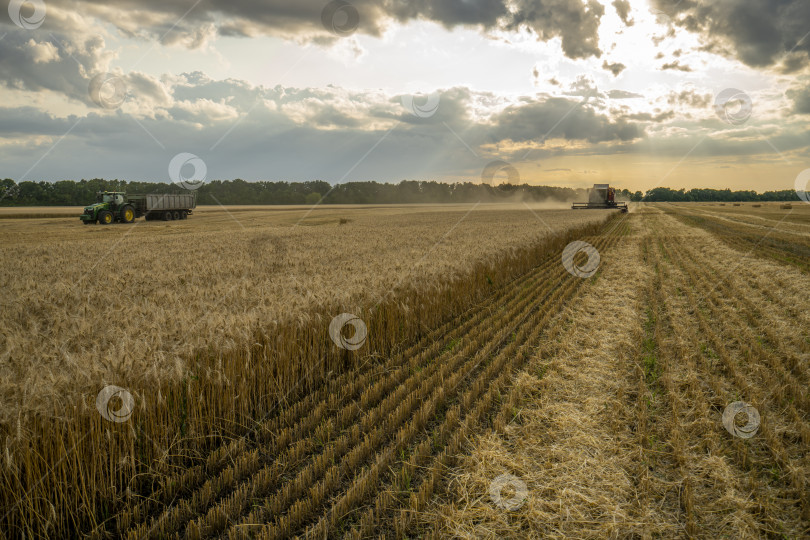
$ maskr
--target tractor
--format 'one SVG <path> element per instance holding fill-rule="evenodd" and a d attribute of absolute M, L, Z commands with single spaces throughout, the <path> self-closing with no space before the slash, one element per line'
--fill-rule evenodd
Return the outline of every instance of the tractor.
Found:
<path fill-rule="evenodd" d="M 152 194 L 127 196 L 125 192 L 97 192 L 97 202 L 84 208 L 83 214 L 79 217 L 84 224 L 98 223 L 106 225 L 116 222 L 125 223 L 131 223 L 137 218 L 144 216 L 148 220 L 161 219 L 165 221 L 186 219 L 196 207 L 196 193 L 168 194 Z"/>
<path fill-rule="evenodd" d="M 107 225 L 115 222 L 132 223 L 137 218 L 135 207 L 127 201 L 126 193 L 122 192 L 109 192 L 106 191 L 97 193 L 97 202 L 84 208 L 84 213 L 79 217 L 85 225 L 96 223 Z"/>

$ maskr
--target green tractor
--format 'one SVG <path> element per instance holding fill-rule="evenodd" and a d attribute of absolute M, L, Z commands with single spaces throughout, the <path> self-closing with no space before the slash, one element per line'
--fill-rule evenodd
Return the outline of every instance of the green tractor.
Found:
<path fill-rule="evenodd" d="M 134 206 L 128 202 L 126 193 L 122 192 L 109 192 L 106 191 L 97 193 L 97 202 L 84 208 L 84 213 L 79 217 L 85 225 L 96 223 L 107 225 L 115 222 L 130 223 L 134 222 L 136 215 L 136 211 Z"/>
<path fill-rule="evenodd" d="M 98 223 L 106 225 L 116 222 L 125 223 L 132 223 L 137 218 L 144 216 L 148 220 L 156 220 L 161 219 L 165 221 L 187 219 L 196 207 L 196 193 L 188 193 L 132 195 L 128 196 L 123 192 L 112 192 L 104 191 L 97 193 L 97 202 L 84 208 L 83 214 L 79 216 L 84 224 Z"/>

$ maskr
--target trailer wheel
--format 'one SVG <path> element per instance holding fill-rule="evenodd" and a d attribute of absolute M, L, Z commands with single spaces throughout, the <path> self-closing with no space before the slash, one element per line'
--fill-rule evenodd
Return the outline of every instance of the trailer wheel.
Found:
<path fill-rule="evenodd" d="M 175 220 L 179 220 L 181 216 L 179 211 L 175 210 L 173 213 L 173 219 Z"/>
<path fill-rule="evenodd" d="M 184 211 L 181 211 L 181 219 L 183 220 L 187 219 L 188 215 L 188 213 L 186 210 L 182 210 Z"/>
<path fill-rule="evenodd" d="M 98 213 L 98 223 L 105 225 L 113 223 L 114 219 L 113 214 L 106 210 L 104 210 Z"/>
<path fill-rule="evenodd" d="M 121 221 L 124 223 L 130 223 L 134 222 L 135 218 L 135 212 L 134 208 L 130 205 L 125 205 L 121 212 Z"/>

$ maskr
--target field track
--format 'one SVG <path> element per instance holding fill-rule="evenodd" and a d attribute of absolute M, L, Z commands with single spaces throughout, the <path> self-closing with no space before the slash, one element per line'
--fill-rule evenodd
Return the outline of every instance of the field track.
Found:
<path fill-rule="evenodd" d="M 377 365 L 367 364 L 332 381 L 329 385 L 257 426 L 252 437 L 239 439 L 209 456 L 206 464 L 183 471 L 167 481 L 152 496 L 120 514 L 104 526 L 129 538 L 168 537 L 206 538 L 219 536 L 281 538 L 296 534 L 366 536 L 407 531 L 413 515 L 425 508 L 444 470 L 471 435 L 490 423 L 503 424 L 505 415 L 493 415 L 506 392 L 513 374 L 522 367 L 562 307 L 577 294 L 585 281 L 569 275 L 560 262 L 559 253 L 550 253 L 545 263 L 506 286 L 484 302 L 424 337 L 417 343 Z M 626 223 L 613 222 L 606 234 L 584 240 L 609 253 L 626 229 Z"/>
<path fill-rule="evenodd" d="M 810 341 L 805 298 L 795 296 L 808 284 L 808 275 L 793 268 L 718 244 L 715 236 L 652 207 L 630 217 L 630 234 L 609 254 L 603 272 L 560 317 L 560 331 L 536 352 L 516 379 L 509 426 L 477 436 L 470 453 L 448 473 L 439 498 L 420 519 L 438 537 L 578 538 L 635 537 L 724 538 L 802 538 L 810 534 L 810 435 L 808 391 Z M 528 498 L 520 510 L 508 513 L 494 506 L 488 495 L 488 483 L 503 472 L 516 475 L 527 484 Z M 753 404 L 762 416 L 759 431 L 752 439 L 733 438 L 722 426 L 721 416 L 727 404 L 740 400 Z M 615 293 L 607 303 L 600 291 L 608 282 Z"/>

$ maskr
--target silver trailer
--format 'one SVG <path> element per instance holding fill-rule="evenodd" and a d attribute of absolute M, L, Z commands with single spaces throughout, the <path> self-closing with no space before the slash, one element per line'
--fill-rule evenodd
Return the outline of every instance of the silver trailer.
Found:
<path fill-rule="evenodd" d="M 152 194 L 132 196 L 128 198 L 130 203 L 134 205 L 139 215 L 144 215 L 147 220 L 151 220 L 160 219 L 166 221 L 170 220 L 185 219 L 196 207 L 196 193 L 185 193 L 181 194 Z"/>

